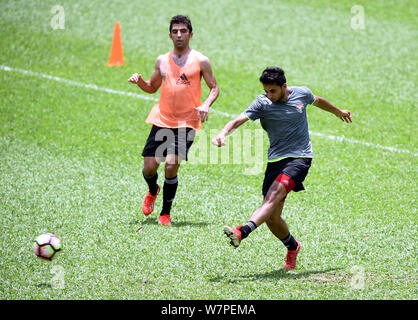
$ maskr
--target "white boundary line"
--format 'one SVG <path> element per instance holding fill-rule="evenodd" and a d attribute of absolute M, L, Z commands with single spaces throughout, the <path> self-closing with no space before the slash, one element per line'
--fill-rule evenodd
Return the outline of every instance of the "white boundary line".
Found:
<path fill-rule="evenodd" d="M 136 98 L 144 100 L 153 101 L 157 101 L 156 97 L 152 97 L 134 93 L 123 91 L 116 90 L 108 88 L 99 87 L 93 84 L 87 84 L 54 76 L 22 69 L 9 67 L 4 65 L 0 65 L 1 70 L 10 72 L 11 71 L 23 74 L 47 79 L 55 81 L 62 82 L 69 85 L 100 91 L 112 94 L 117 94 L 126 96 L 130 96 Z M 410 154 L 416 157 L 418 154 L 411 151 L 407 149 L 399 149 L 394 147 L 384 146 L 367 142 L 360 141 L 342 136 L 336 136 L 319 133 L 310 131 L 311 135 L 329 139 L 334 140 L 340 142 L 348 142 L 353 144 L 357 144 L 379 149 L 393 152 Z M 224 112 L 211 108 L 211 111 L 217 114 L 230 118 L 235 118 L 237 115 L 232 114 Z"/>
<path fill-rule="evenodd" d="M 0 69 L 7 71 L 12 71 L 23 74 L 38 77 L 56 81 L 65 83 L 66 84 L 80 87 L 109 93 L 114 94 L 118 94 L 127 96 L 131 96 L 145 100 L 158 101 L 153 97 L 143 95 L 127 92 L 106 88 L 95 86 L 97 85 L 87 84 L 71 80 L 61 78 L 41 73 L 15 68 L 7 67 L 9 66 L 0 65 Z"/>

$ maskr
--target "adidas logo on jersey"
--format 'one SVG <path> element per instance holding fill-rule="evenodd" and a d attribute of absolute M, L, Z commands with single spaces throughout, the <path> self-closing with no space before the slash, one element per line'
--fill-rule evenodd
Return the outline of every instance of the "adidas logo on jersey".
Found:
<path fill-rule="evenodd" d="M 186 73 L 183 73 L 176 82 L 177 85 L 182 85 L 182 84 L 186 85 L 190 85 L 191 84 L 186 75 L 184 74 Z"/>

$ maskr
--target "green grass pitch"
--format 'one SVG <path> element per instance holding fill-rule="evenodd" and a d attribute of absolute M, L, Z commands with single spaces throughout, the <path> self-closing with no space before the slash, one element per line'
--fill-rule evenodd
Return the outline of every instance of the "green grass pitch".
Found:
<path fill-rule="evenodd" d="M 0 2 L 1 49 L 0 62 L 0 299 L 392 299 L 417 299 L 417 130 L 418 7 L 416 1 L 273 1 L 232 0 L 196 1 L 21 1 Z M 180 169 L 178 190 L 172 212 L 172 228 L 160 226 L 156 223 L 162 197 L 157 200 L 155 212 L 147 219 L 140 215 L 140 205 L 147 190 L 142 177 L 142 149 L 150 128 L 144 121 L 154 102 L 126 93 L 145 94 L 127 81 L 132 73 L 140 71 L 148 80 L 158 55 L 172 49 L 167 29 L 170 18 L 180 12 L 191 17 L 194 29 L 191 46 L 210 58 L 221 91 L 202 133 L 208 139 L 235 115 L 243 111 L 262 90 L 257 78 L 266 66 L 279 65 L 285 69 L 289 85 L 307 85 L 316 94 L 353 113 L 353 123 L 349 125 L 314 107 L 307 107 L 315 159 L 305 183 L 306 191 L 289 195 L 283 214 L 293 235 L 303 244 L 295 271 L 283 272 L 285 247 L 262 225 L 236 249 L 230 247 L 222 232 L 222 226 L 242 224 L 261 203 L 262 172 L 243 174 L 252 164 L 186 163 Z M 36 258 L 32 250 L 33 240 L 43 232 L 55 233 L 62 239 L 63 252 L 50 264 Z M 115 21 L 121 22 L 125 66 L 107 67 Z M 53 29 L 51 8 L 57 4 L 64 8 L 64 29 Z M 351 10 L 356 4 L 364 8 L 364 24 L 359 27 L 356 12 Z M 233 134 L 260 129 L 259 123 L 248 123 Z M 58 276 L 65 280 L 61 289 L 53 285 Z M 206 156 L 213 155 L 213 146 L 207 145 Z M 249 149 L 255 143 L 254 139 L 241 147 Z M 267 150 L 267 138 L 264 134 L 263 153 Z"/>

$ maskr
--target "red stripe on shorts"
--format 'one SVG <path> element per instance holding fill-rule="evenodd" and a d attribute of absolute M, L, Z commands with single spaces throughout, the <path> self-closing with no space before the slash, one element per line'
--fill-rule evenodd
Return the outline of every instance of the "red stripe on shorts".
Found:
<path fill-rule="evenodd" d="M 278 175 L 278 177 L 274 180 L 280 182 L 285 188 L 287 193 L 289 193 L 295 187 L 295 183 L 292 178 L 282 173 Z"/>

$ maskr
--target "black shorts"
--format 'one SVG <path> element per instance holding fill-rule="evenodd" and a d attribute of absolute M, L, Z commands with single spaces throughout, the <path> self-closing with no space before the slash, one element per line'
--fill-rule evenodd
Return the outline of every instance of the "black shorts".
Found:
<path fill-rule="evenodd" d="M 167 155 L 172 154 L 180 156 L 182 159 L 187 160 L 188 152 L 195 138 L 195 130 L 191 128 L 164 128 L 153 125 L 142 153 L 142 157 L 154 157 L 162 159 L 164 162 Z"/>
<path fill-rule="evenodd" d="M 269 189 L 277 177 L 281 174 L 287 175 L 294 181 L 295 185 L 293 191 L 297 192 L 305 189 L 302 183 L 307 175 L 309 169 L 311 165 L 312 158 L 301 158 L 289 157 L 276 162 L 269 162 L 266 169 L 265 174 L 262 191 L 265 198 Z"/>

